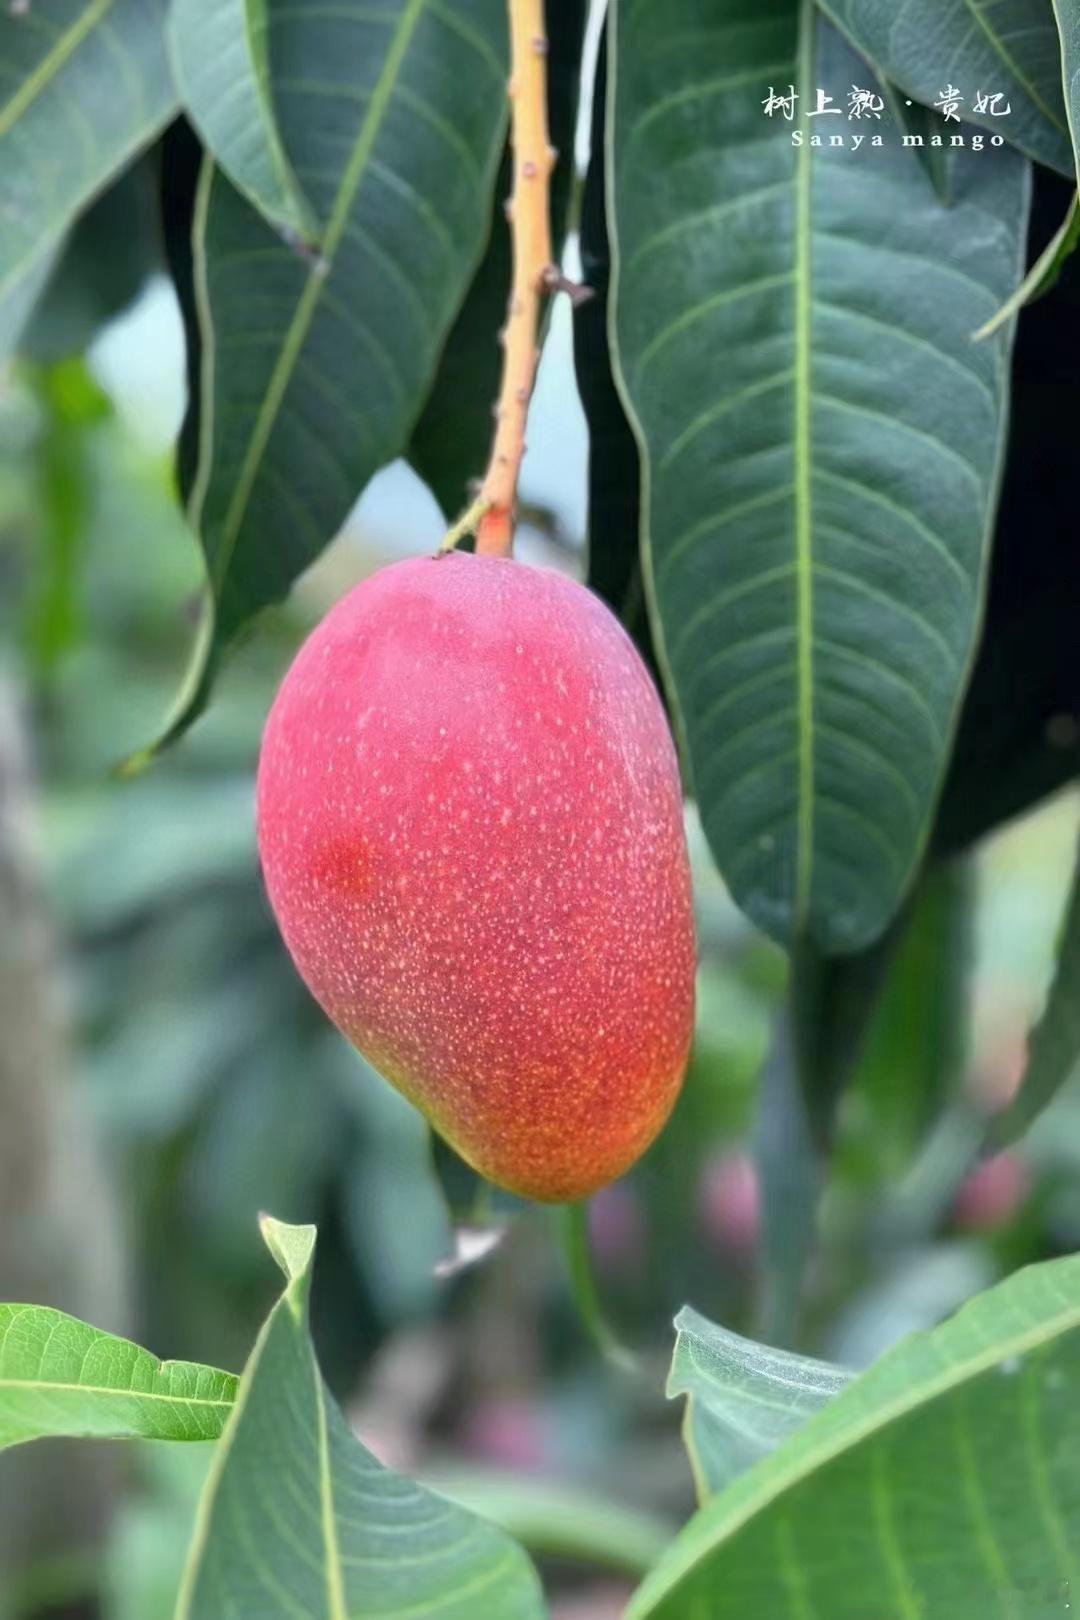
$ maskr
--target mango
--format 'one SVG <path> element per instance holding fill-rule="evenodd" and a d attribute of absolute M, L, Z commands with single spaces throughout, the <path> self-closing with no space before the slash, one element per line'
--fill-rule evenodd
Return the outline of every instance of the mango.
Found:
<path fill-rule="evenodd" d="M 312 632 L 283 681 L 265 727 L 257 783 L 258 842 L 268 895 L 287 946 L 305 983 L 339 1029 L 481 1175 L 512 1192 L 543 1201 L 579 1200 L 622 1174 L 655 1139 L 676 1100 L 687 1062 L 694 1012 L 695 939 L 678 766 L 665 715 L 648 673 L 629 638 L 601 600 L 569 578 L 505 558 L 452 553 L 391 564 L 350 591 Z"/>

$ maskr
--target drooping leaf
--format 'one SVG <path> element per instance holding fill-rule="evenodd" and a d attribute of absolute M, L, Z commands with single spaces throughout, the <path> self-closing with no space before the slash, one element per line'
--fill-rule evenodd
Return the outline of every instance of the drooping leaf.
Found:
<path fill-rule="evenodd" d="M 176 104 L 164 43 L 165 0 L 35 0 L 31 5 L 0 8 L 0 307 L 52 249 L 83 206 L 165 125 Z"/>
<path fill-rule="evenodd" d="M 1080 407 L 1080 257 L 1065 261 L 1056 288 L 1021 312 L 1014 358 L 1008 445 L 983 628 L 933 834 L 934 850 L 942 855 L 961 850 L 1080 774 L 1080 685 L 1076 674 L 1075 603 L 1080 597 L 1080 554 L 1069 504 L 1059 497 L 1075 470 L 1075 416 Z M 1033 245 L 1036 255 L 1058 226 L 1072 189 L 1049 171 L 1035 171 Z"/>
<path fill-rule="evenodd" d="M 284 148 L 316 215 L 319 255 L 292 250 L 212 163 L 204 171 L 196 212 L 196 269 L 203 343 L 198 465 L 189 509 L 206 553 L 212 606 L 165 742 L 185 728 L 204 705 L 221 652 L 256 612 L 279 600 L 335 533 L 372 474 L 405 448 L 489 226 L 491 189 L 501 144 L 505 101 L 506 19 L 499 0 L 399 0 L 377 11 L 356 0 L 311 14 L 284 4 L 269 7 L 274 98 Z"/>
<path fill-rule="evenodd" d="M 776 1344 L 794 1343 L 806 1275 L 815 1255 L 818 1210 L 831 1157 L 839 1147 L 852 1178 L 879 1179 L 906 1168 L 929 1128 L 946 1108 L 962 1070 L 970 963 L 971 875 L 961 863 L 926 868 L 902 907 L 877 942 L 848 956 L 828 957 L 803 941 L 792 951 L 789 1002 L 763 1076 L 755 1144 L 762 1187 L 763 1335 Z"/>
<path fill-rule="evenodd" d="M 502 357 L 498 334 L 505 321 L 511 274 L 511 243 L 502 203 L 511 190 L 510 151 L 506 151 L 494 189 L 494 207 L 487 250 L 447 340 L 433 386 L 410 441 L 409 459 L 434 493 L 449 520 L 467 504 L 470 481 L 483 476 L 493 431 L 492 407 L 497 397 Z M 574 173 L 573 141 L 580 83 L 580 60 L 586 8 L 582 0 L 564 0 L 548 9 L 548 135 L 559 155 L 551 183 L 552 242 L 556 259 L 560 258 L 569 219 Z"/>
<path fill-rule="evenodd" d="M 288 1284 L 265 1323 L 244 1374 L 234 1413 L 220 1444 L 205 1490 L 177 1608 L 177 1620 L 324 1620 L 380 1616 L 384 1620 L 430 1614 L 444 1620 L 472 1620 L 479 1614 L 499 1615 L 500 1620 L 539 1620 L 543 1612 L 539 1584 L 523 1551 L 494 1526 L 381 1466 L 352 1434 L 319 1374 L 308 1329 L 308 1303 L 315 1234 L 312 1227 L 289 1227 L 264 1216 L 263 1235 Z"/>
<path fill-rule="evenodd" d="M 492 437 L 502 355 L 499 334 L 504 324 L 511 268 L 510 243 L 501 204 L 510 188 L 509 159 L 504 157 L 495 182 L 494 195 L 498 205 L 492 217 L 487 248 L 447 340 L 432 387 L 409 441 L 409 462 L 431 490 L 448 522 L 453 520 L 466 505 L 470 482 L 483 476 Z"/>
<path fill-rule="evenodd" d="M 199 448 L 203 372 L 193 245 L 193 230 L 200 172 L 203 161 L 203 149 L 191 125 L 183 118 L 176 119 L 166 132 L 161 145 L 161 210 L 165 257 L 178 300 L 185 333 L 187 405 L 177 445 L 176 468 L 180 495 L 187 504 L 195 479 Z"/>
<path fill-rule="evenodd" d="M 0 1449 L 45 1437 L 137 1438 L 193 1442 L 217 1439 L 224 1426 L 236 1397 L 238 1379 L 229 1373 L 183 1361 L 163 1362 L 137 1345 L 94 1328 L 58 1310 L 30 1305 L 0 1305 Z"/>
<path fill-rule="evenodd" d="M 19 345 L 21 355 L 38 360 L 56 360 L 82 352 L 105 323 L 128 308 L 160 263 L 160 227 L 156 205 L 156 167 L 149 157 L 129 169 L 91 204 L 72 229 Z"/>
<path fill-rule="evenodd" d="M 39 297 L 55 266 L 62 246 L 62 236 L 48 238 L 37 255 L 32 258 L 14 275 L 9 275 L 0 287 L 0 363 L 13 353 L 32 314 Z"/>
<path fill-rule="evenodd" d="M 1080 853 L 1079 849 L 1063 924 L 1055 974 L 1042 1015 L 1031 1033 L 1024 1076 L 1010 1105 L 995 1119 L 991 1134 L 991 1145 L 996 1151 L 1018 1140 L 1038 1115 L 1046 1108 L 1080 1063 Z"/>
<path fill-rule="evenodd" d="M 630 1603 L 626 1620 L 754 1617 L 759 1620 L 788 1620 L 792 1613 L 829 1616 L 829 1620 L 867 1620 L 870 1615 L 917 1617 L 1010 1613 L 1032 1617 L 1062 1613 L 1080 1573 L 1076 1526 L 1080 1512 L 1080 1477 L 1074 1464 L 1080 1439 L 1080 1258 L 1071 1257 L 1026 1269 L 977 1297 L 941 1326 L 908 1338 L 852 1382 L 772 1453 L 708 1501 L 689 1522 Z"/>
<path fill-rule="evenodd" d="M 930 1128 L 957 1094 L 967 1048 L 967 1021 L 972 961 L 973 872 L 968 862 L 956 861 L 932 866 L 924 873 L 902 918 L 903 925 L 851 1076 L 850 1145 L 874 1175 L 882 1179 L 903 1174 Z"/>
<path fill-rule="evenodd" d="M 172 0 L 169 25 L 178 90 L 185 109 L 213 156 L 239 190 L 273 223 L 307 241 L 314 240 L 316 222 L 286 155 L 276 121 L 271 67 L 273 0 Z M 317 12 L 306 25 L 313 37 L 323 22 Z"/>
<path fill-rule="evenodd" d="M 684 1307 L 675 1320 L 677 1335 L 667 1387 L 669 1397 L 687 1397 L 683 1433 L 701 1502 L 774 1450 L 848 1383 L 852 1375 L 843 1368 L 755 1342 L 711 1322 L 690 1307 Z"/>
<path fill-rule="evenodd" d="M 932 108 L 952 85 L 958 91 L 958 115 L 991 131 L 1039 162 L 1069 174 L 1073 166 L 1062 88 L 1061 54 L 1050 0 L 903 0 L 820 0 L 822 7 L 858 49 L 910 96 Z M 937 125 L 947 138 L 961 127 L 952 119 Z"/>
<path fill-rule="evenodd" d="M 840 106 L 868 72 L 806 0 L 788 0 L 763 14 L 750 0 L 733 0 L 719 11 L 704 0 L 678 0 L 674 10 L 641 4 L 616 10 L 611 156 L 616 254 L 615 327 L 622 384 L 645 456 L 644 549 L 671 688 L 682 717 L 704 827 L 730 889 L 758 924 L 782 939 L 805 934 L 823 952 L 850 952 L 873 942 L 894 914 L 924 846 L 973 649 L 997 483 L 1008 360 L 1007 334 L 980 346 L 970 336 L 1020 278 L 1028 167 L 1008 149 L 955 153 L 951 208 L 943 208 L 915 156 L 893 139 L 859 151 L 810 148 L 816 121 L 765 116 L 759 87 L 820 83 Z"/>

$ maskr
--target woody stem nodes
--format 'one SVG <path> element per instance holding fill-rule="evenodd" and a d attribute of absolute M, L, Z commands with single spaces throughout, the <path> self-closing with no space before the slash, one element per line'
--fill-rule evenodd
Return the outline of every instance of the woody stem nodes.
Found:
<path fill-rule="evenodd" d="M 506 209 L 512 239 L 513 273 L 506 324 L 499 338 L 504 350 L 501 387 L 495 410 L 496 427 L 489 464 L 477 498 L 443 543 L 448 548 L 475 526 L 477 555 L 509 556 L 512 550 L 518 478 L 525 447 L 525 428 L 539 358 L 538 333 L 544 297 L 561 282 L 558 267 L 553 264 L 550 219 L 550 177 L 557 155 L 549 143 L 547 116 L 547 49 L 543 0 L 508 0 L 511 49 L 510 103 L 514 185 Z"/>

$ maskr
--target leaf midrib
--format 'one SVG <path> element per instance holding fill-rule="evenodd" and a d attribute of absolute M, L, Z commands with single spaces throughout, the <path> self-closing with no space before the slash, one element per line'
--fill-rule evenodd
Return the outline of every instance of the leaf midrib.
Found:
<path fill-rule="evenodd" d="M 90 0 L 90 4 L 74 23 L 58 37 L 57 41 L 34 70 L 22 83 L 11 99 L 0 111 L 0 138 L 6 136 L 29 107 L 46 88 L 95 26 L 114 4 L 114 0 Z"/>
<path fill-rule="evenodd" d="M 320 1373 L 312 1354 L 310 1358 L 318 1425 L 318 1454 L 320 1485 L 320 1511 L 322 1530 L 326 1551 L 326 1581 L 329 1620 L 348 1620 L 335 1508 L 330 1460 L 326 1397 Z"/>
<path fill-rule="evenodd" d="M 409 0 L 396 26 L 330 213 L 323 241 L 324 266 L 312 267 L 287 332 L 253 428 L 249 443 L 223 523 L 221 539 L 210 573 L 215 597 L 219 597 L 232 558 L 263 455 L 324 288 L 330 277 L 333 261 L 399 77 L 404 59 L 428 0 Z M 195 512 L 197 527 L 201 529 L 202 506 L 209 483 L 208 475 L 203 482 Z"/>
<path fill-rule="evenodd" d="M 800 122 L 804 138 L 795 155 L 795 261 L 793 286 L 795 299 L 794 430 L 795 540 L 797 628 L 798 789 L 795 912 L 796 928 L 804 927 L 809 912 L 812 882 L 814 830 L 813 657 L 813 551 L 811 469 L 811 328 L 812 310 L 810 233 L 811 177 L 808 121 L 804 110 Z M 813 0 L 801 0 L 797 57 L 798 82 L 809 86 L 813 76 L 813 32 L 817 12 Z"/>
<path fill-rule="evenodd" d="M 104 1386 L 41 1380 L 0 1378 L 0 1390 L 15 1390 L 49 1394 L 79 1394 L 109 1396 L 124 1400 L 159 1401 L 173 1405 L 200 1406 L 230 1410 L 235 1402 L 231 1400 L 179 1395 L 152 1391 L 143 1391 L 112 1386 Z"/>
<path fill-rule="evenodd" d="M 641 1620 L 709 1554 L 734 1537 L 750 1519 L 835 1458 L 851 1450 L 898 1419 L 963 1386 L 999 1364 L 1021 1357 L 1080 1325 L 1080 1304 L 1070 1302 L 1057 1314 L 990 1346 L 965 1360 L 946 1364 L 936 1377 L 926 1379 L 874 1407 L 867 1415 L 836 1431 L 818 1448 L 809 1448 L 786 1474 L 768 1478 L 704 1544 L 695 1548 L 666 1576 L 663 1587 L 649 1595 L 649 1608 L 630 1605 L 625 1620 Z"/>

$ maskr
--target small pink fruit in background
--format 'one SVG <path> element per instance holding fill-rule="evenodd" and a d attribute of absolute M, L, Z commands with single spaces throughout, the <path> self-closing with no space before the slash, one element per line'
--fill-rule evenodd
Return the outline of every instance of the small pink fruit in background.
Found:
<path fill-rule="evenodd" d="M 757 1247 L 760 1225 L 760 1192 L 756 1168 L 747 1152 L 739 1150 L 720 1153 L 705 1164 L 699 1186 L 699 1217 L 706 1234 L 717 1248 L 734 1257 L 749 1258 Z"/>
<path fill-rule="evenodd" d="M 549 1201 L 580 1199 L 617 1177 L 650 1145 L 669 1115 L 683 1078 L 692 1033 L 695 954 L 689 872 L 676 756 L 660 701 L 633 643 L 597 597 L 567 578 L 505 559 L 452 554 L 385 567 L 342 599 L 308 638 L 282 684 L 265 729 L 258 779 L 258 840 L 269 897 L 289 950 L 306 983 L 334 1022 L 477 1171 L 514 1192 Z"/>
<path fill-rule="evenodd" d="M 1016 1213 L 1025 1201 L 1030 1190 L 1030 1175 L 1026 1163 L 1015 1153 L 1005 1151 L 987 1160 L 968 1176 L 959 1189 L 953 1207 L 954 1222 L 959 1228 L 970 1231 L 990 1231 L 1005 1225 Z"/>
<path fill-rule="evenodd" d="M 470 1411 L 460 1438 L 462 1450 L 469 1456 L 492 1466 L 516 1472 L 536 1472 L 542 1470 L 548 1460 L 545 1439 L 545 1427 L 536 1404 L 525 1397 L 487 1397 Z"/>

